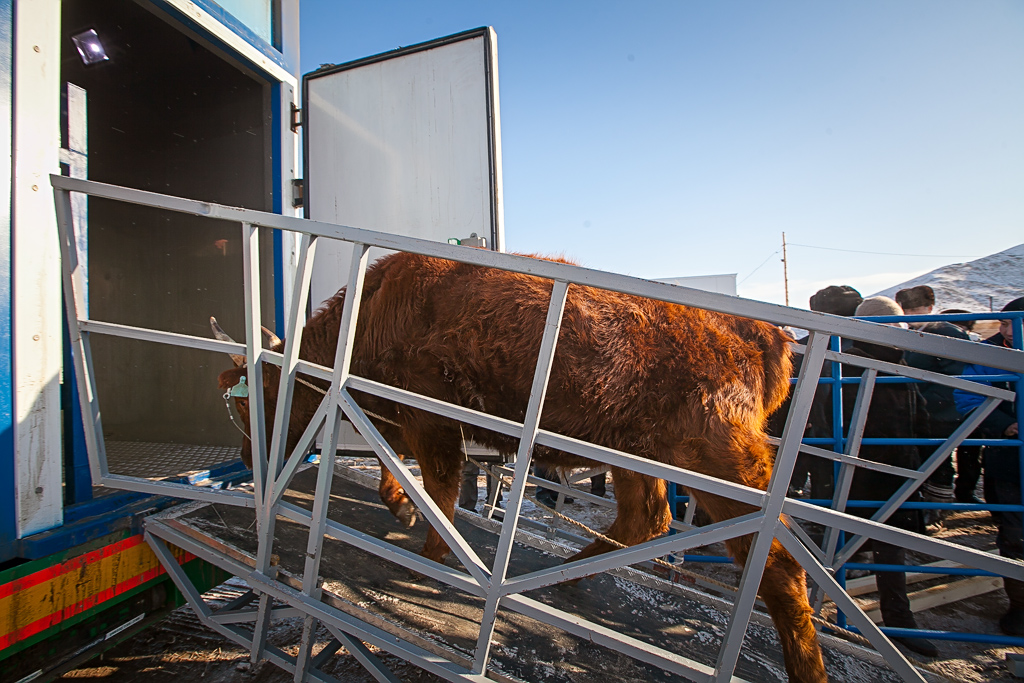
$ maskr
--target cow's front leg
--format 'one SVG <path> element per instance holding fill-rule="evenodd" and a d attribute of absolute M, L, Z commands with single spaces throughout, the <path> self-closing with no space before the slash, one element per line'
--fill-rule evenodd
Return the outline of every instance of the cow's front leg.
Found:
<path fill-rule="evenodd" d="M 417 517 L 416 507 L 406 493 L 401 485 L 391 472 L 381 463 L 380 471 L 379 494 L 381 500 L 398 520 L 406 527 L 411 527 L 415 524 Z"/>
<path fill-rule="evenodd" d="M 463 459 L 459 447 L 460 442 L 457 434 L 446 434 L 436 431 L 424 436 L 408 430 L 404 436 L 410 449 L 420 466 L 422 480 L 426 492 L 440 509 L 441 513 L 451 522 L 454 518 L 454 511 L 460 485 Z M 431 525 L 421 554 L 428 559 L 441 563 L 449 552 L 449 548 L 435 528 Z"/>

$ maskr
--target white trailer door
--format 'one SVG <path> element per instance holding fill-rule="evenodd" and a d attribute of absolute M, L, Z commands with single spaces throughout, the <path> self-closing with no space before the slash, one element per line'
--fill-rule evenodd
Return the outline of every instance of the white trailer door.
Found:
<path fill-rule="evenodd" d="M 441 241 L 476 234 L 487 239 L 487 248 L 503 250 L 500 143 L 496 39 L 493 28 L 482 28 L 346 64 L 328 67 L 303 76 L 303 120 L 305 152 L 305 217 L 343 225 Z M 317 248 L 310 301 L 314 308 L 347 282 L 350 246 L 324 239 Z M 374 248 L 371 261 L 387 252 Z"/>

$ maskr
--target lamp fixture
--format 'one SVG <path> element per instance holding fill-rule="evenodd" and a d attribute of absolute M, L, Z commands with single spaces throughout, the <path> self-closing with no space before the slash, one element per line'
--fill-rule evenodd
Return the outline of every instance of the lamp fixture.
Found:
<path fill-rule="evenodd" d="M 71 38 L 84 64 L 88 66 L 110 60 L 103 46 L 95 29 L 89 29 L 71 36 Z"/>

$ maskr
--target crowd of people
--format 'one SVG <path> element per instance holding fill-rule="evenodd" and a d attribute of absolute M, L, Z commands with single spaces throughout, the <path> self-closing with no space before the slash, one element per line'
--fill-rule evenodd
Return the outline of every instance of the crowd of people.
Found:
<path fill-rule="evenodd" d="M 984 398 L 980 395 L 934 383 L 877 383 L 871 401 L 862 437 L 886 439 L 946 439 Z M 1020 505 L 1020 450 L 1016 447 L 958 446 L 953 467 L 953 454 L 946 458 L 911 500 L 941 503 L 1000 504 Z M 934 313 L 935 297 L 931 287 L 919 286 L 898 291 L 893 299 L 879 295 L 865 299 L 851 286 L 830 286 L 810 298 L 810 309 L 842 316 L 922 316 Z M 841 350 L 847 354 L 954 376 L 1005 375 L 1005 371 L 864 342 L 844 340 Z M 879 604 L 884 625 L 899 628 L 917 628 L 907 595 L 905 572 L 877 572 Z M 1011 320 L 1000 320 L 999 333 L 980 341 L 972 321 L 889 322 L 885 324 L 914 328 L 927 333 L 1012 348 L 1013 336 Z M 833 499 L 834 464 L 822 458 L 802 455 L 793 480 L 796 489 L 809 488 L 804 493 L 815 499 Z M 864 445 L 858 454 L 861 458 L 909 469 L 917 469 L 932 455 L 936 447 L 919 447 L 905 442 L 891 445 Z M 849 500 L 885 501 L 907 480 L 894 475 L 857 467 L 849 491 Z M 1021 513 L 991 512 L 998 530 L 996 543 L 1001 556 L 1024 560 Z M 1016 438 L 1018 431 L 1015 405 L 1004 400 L 968 437 L 978 439 Z M 833 438 L 831 385 L 821 384 L 814 399 L 805 437 Z M 1003 580 L 1010 607 L 1000 620 L 1000 629 L 1008 635 L 1024 636 L 1024 581 Z M 898 509 L 886 523 L 901 529 L 922 533 L 934 519 L 916 509 Z M 874 564 L 905 565 L 905 549 L 875 540 L 871 546 Z M 859 385 L 842 384 L 843 438 L 847 437 Z M 938 650 L 932 641 L 922 638 L 901 638 L 902 644 L 924 656 L 937 656 Z M 1024 296 L 1008 302 L 1001 311 L 1024 311 Z M 841 376 L 859 376 L 864 370 L 844 363 Z M 853 508 L 847 512 L 869 518 L 876 508 Z M 984 471 L 984 501 L 975 492 Z M 960 309 L 945 309 L 942 314 L 969 313 Z M 832 368 L 826 363 L 822 376 L 832 376 Z"/>

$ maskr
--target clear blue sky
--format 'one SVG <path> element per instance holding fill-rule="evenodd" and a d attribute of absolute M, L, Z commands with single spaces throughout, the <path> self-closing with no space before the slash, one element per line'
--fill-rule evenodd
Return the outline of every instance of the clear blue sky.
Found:
<path fill-rule="evenodd" d="M 791 305 L 806 307 L 808 296 L 823 285 L 847 283 L 868 294 L 937 267 L 992 253 L 1024 242 L 1024 1 L 885 0 L 841 3 L 734 1 L 717 2 L 381 1 L 301 0 L 301 66 L 305 72 L 488 24 L 497 30 L 506 231 L 508 250 L 566 254 L 591 267 L 651 278 L 738 272 L 741 296 L 782 303 L 781 233 L 787 236 Z M 797 245 L 898 254 L 859 254 Z"/>

